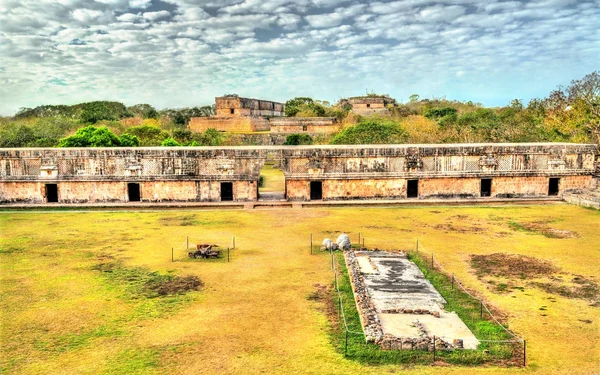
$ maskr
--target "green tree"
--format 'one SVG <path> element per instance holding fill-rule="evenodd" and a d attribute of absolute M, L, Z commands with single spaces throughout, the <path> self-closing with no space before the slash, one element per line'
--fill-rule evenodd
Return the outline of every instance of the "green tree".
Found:
<path fill-rule="evenodd" d="M 91 125 L 86 127 L 78 129 L 74 135 L 61 139 L 58 145 L 60 147 L 113 147 L 122 145 L 120 139 L 106 127 L 96 127 Z"/>
<path fill-rule="evenodd" d="M 145 125 L 138 126 L 127 128 L 126 134 L 136 136 L 139 140 L 140 146 L 160 146 L 165 139 L 169 138 L 169 133 L 157 127 L 153 126 Z"/>
<path fill-rule="evenodd" d="M 288 117 L 293 117 L 298 115 L 301 111 L 306 114 L 315 114 L 315 116 L 306 116 L 309 117 L 318 117 L 323 116 L 325 111 L 322 105 L 315 102 L 312 98 L 304 97 L 298 97 L 286 101 L 285 106 L 285 115 Z"/>
<path fill-rule="evenodd" d="M 119 137 L 120 143 L 122 147 L 136 147 L 140 145 L 140 142 L 137 136 L 128 134 L 124 134 Z"/>
<path fill-rule="evenodd" d="M 161 145 L 162 146 L 166 147 L 170 147 L 181 146 L 181 144 L 174 139 L 170 137 L 169 137 L 163 141 Z"/>
<path fill-rule="evenodd" d="M 285 145 L 311 145 L 313 141 L 312 137 L 310 135 L 306 134 L 291 134 L 286 137 L 286 141 L 282 144 Z"/>
<path fill-rule="evenodd" d="M 369 118 L 360 120 L 356 125 L 345 128 L 332 139 L 330 144 L 391 144 L 404 143 L 408 140 L 408 135 L 398 123 L 392 120 L 380 118 Z"/>
<path fill-rule="evenodd" d="M 140 117 L 144 119 L 151 118 L 159 118 L 159 113 L 155 108 L 149 104 L 138 104 L 127 107 L 127 111 L 136 117 Z"/>

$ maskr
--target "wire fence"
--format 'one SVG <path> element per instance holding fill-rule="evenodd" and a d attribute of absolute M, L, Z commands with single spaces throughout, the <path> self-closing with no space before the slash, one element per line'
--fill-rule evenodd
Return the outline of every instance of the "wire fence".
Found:
<path fill-rule="evenodd" d="M 461 348 L 441 349 L 435 344 L 436 340 L 434 335 L 432 350 L 422 350 L 412 346 L 407 350 L 384 350 L 378 345 L 366 342 L 365 336 L 343 255 L 330 250 L 331 268 L 334 275 L 335 301 L 341 335 L 340 344 L 345 356 L 371 363 L 429 363 L 442 359 L 449 363 L 472 365 L 487 363 L 501 363 L 505 365 L 526 366 L 526 341 L 510 330 L 497 319 L 485 303 L 464 287 L 463 283 L 442 267 L 433 255 L 425 261 L 427 254 L 419 242 L 418 251 L 408 252 L 409 258 L 425 272 L 426 276 L 447 301 L 446 310 L 455 312 L 475 335 L 479 342 L 477 349 L 465 349 Z M 311 234 L 311 255 L 314 253 Z"/>
<path fill-rule="evenodd" d="M 505 357 L 510 353 L 514 362 L 526 367 L 527 354 L 526 340 L 511 330 L 496 317 L 490 308 L 483 300 L 465 287 L 463 282 L 439 263 L 432 252 L 425 248 L 417 237 L 415 250 L 407 251 L 409 259 L 419 266 L 427 278 L 447 301 L 446 309 L 453 309 L 468 327 L 473 331 L 485 353 L 498 354 Z"/>
<path fill-rule="evenodd" d="M 184 241 L 170 249 L 172 262 L 193 261 L 202 260 L 206 261 L 229 262 L 233 259 L 233 252 L 236 248 L 236 240 L 235 236 L 228 236 L 218 235 L 216 236 L 208 236 L 202 237 L 186 236 Z"/>

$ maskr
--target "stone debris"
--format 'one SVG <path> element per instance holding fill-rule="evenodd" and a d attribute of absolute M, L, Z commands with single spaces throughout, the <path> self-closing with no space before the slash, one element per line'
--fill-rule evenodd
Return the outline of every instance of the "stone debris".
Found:
<path fill-rule="evenodd" d="M 393 308 L 389 309 L 382 309 L 381 312 L 383 314 L 427 314 L 432 315 L 437 318 L 440 318 L 440 312 L 438 311 L 433 311 L 425 309 L 412 309 L 396 308 Z"/>
<path fill-rule="evenodd" d="M 351 242 L 349 236 L 344 233 L 343 233 L 339 235 L 336 241 L 336 242 L 340 249 L 342 249 L 345 251 L 347 251 L 351 249 Z"/>
<path fill-rule="evenodd" d="M 322 245 L 321 250 L 325 250 L 332 251 L 337 250 L 339 249 L 338 245 L 328 238 L 325 238 L 322 243 Z"/>

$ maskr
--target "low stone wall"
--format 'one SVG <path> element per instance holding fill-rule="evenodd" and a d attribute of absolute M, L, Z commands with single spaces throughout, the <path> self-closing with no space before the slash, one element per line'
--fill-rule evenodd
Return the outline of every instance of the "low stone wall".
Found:
<path fill-rule="evenodd" d="M 313 118 L 299 117 L 274 117 L 269 119 L 272 134 L 273 133 L 283 133 L 288 134 L 297 133 L 330 134 L 339 131 L 340 125 L 335 117 L 317 117 Z"/>
<path fill-rule="evenodd" d="M 209 117 L 195 117 L 191 118 L 188 124 L 188 129 L 193 132 L 203 132 L 211 128 L 219 131 L 228 132 L 246 132 L 267 131 L 270 129 L 269 122 L 263 117 L 246 117 L 240 116 L 224 117 L 213 116 Z"/>

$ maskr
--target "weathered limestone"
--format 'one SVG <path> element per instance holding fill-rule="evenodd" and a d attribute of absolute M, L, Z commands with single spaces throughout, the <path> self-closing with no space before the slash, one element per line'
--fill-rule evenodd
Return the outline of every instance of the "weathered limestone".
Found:
<path fill-rule="evenodd" d="M 477 348 L 479 342 L 466 326 L 454 312 L 446 312 L 443 307 L 445 300 L 426 279 L 416 265 L 408 260 L 405 254 L 379 251 L 348 251 L 344 254 L 366 341 L 376 343 L 386 350 L 431 350 L 435 349 Z"/>
<path fill-rule="evenodd" d="M 308 117 L 274 117 L 269 119 L 270 129 L 271 133 L 281 133 L 286 134 L 297 133 L 320 134 L 329 134 L 337 132 L 340 128 L 340 124 L 335 117 L 316 117 L 312 118 Z"/>
<path fill-rule="evenodd" d="M 248 132 L 267 131 L 270 129 L 269 122 L 265 117 L 274 116 L 284 116 L 284 104 L 276 102 L 232 96 L 215 97 L 216 115 L 208 117 L 197 117 L 191 118 L 187 128 L 194 132 L 202 132 L 210 128 L 220 131 L 235 132 Z"/>
<path fill-rule="evenodd" d="M 388 107 L 396 107 L 395 99 L 387 97 L 378 97 L 363 96 L 359 97 L 352 97 L 344 101 L 352 107 L 351 112 L 361 115 L 384 114 L 389 114 Z"/>
<path fill-rule="evenodd" d="M 0 202 L 42 203 L 48 199 L 46 185 L 57 185 L 59 202 L 128 202 L 137 188 L 128 184 L 139 184 L 139 200 L 149 202 L 212 202 L 224 200 L 243 201 L 257 201 L 257 181 L 265 159 L 278 160 L 286 179 L 286 199 L 293 201 L 322 200 L 462 198 L 507 198 L 561 196 L 565 193 L 590 188 L 594 168 L 595 145 L 556 143 L 533 143 L 525 144 L 398 145 L 213 147 L 91 148 L 50 149 L 36 148 L 0 149 Z"/>

